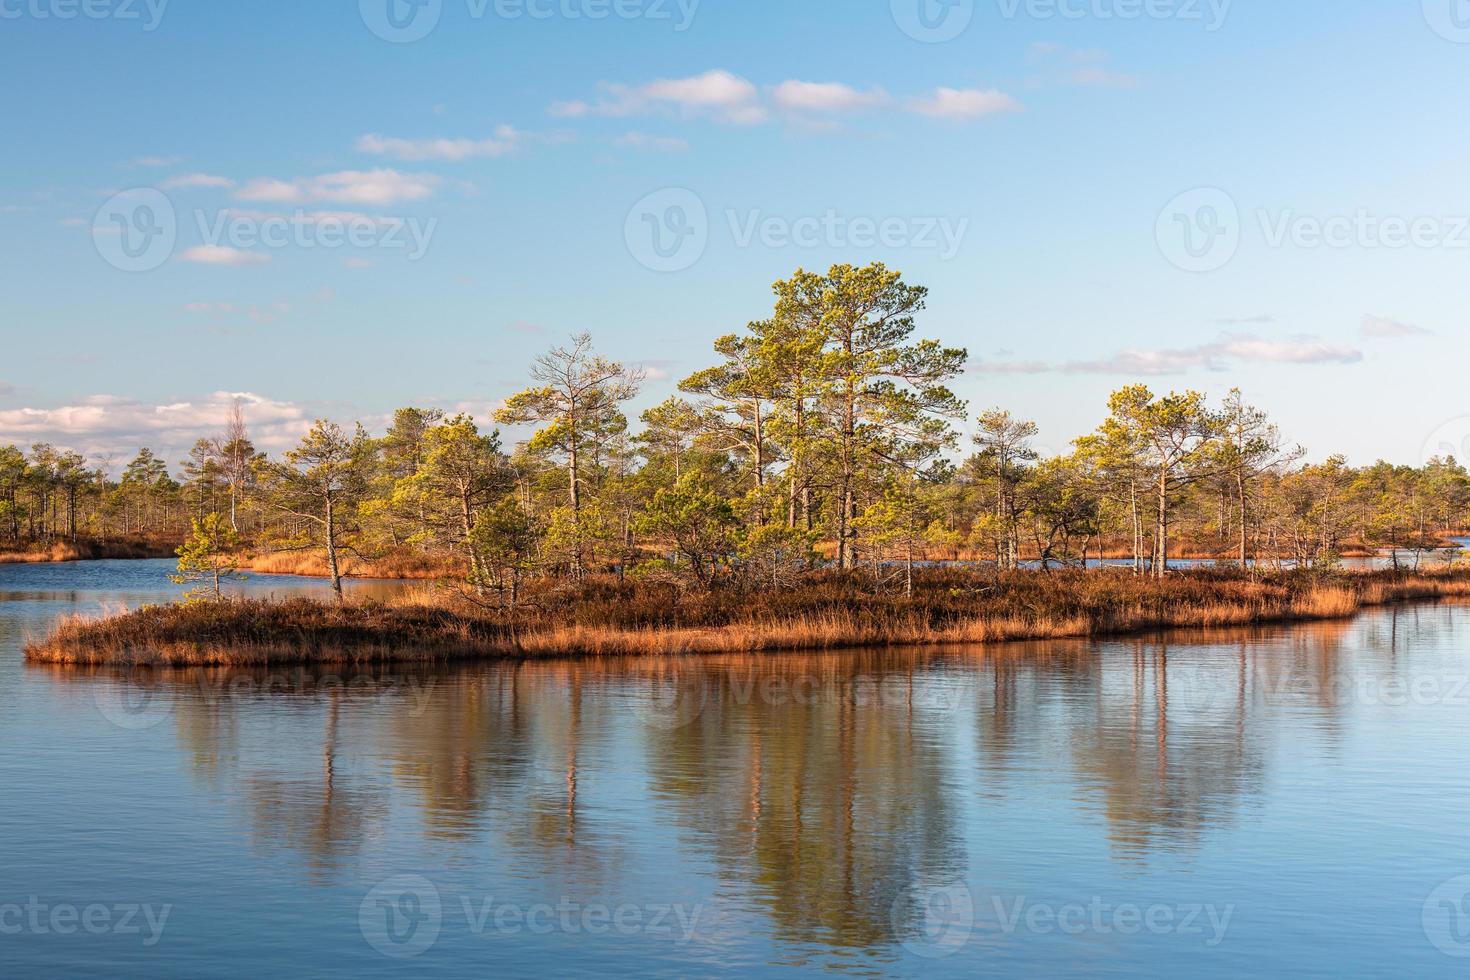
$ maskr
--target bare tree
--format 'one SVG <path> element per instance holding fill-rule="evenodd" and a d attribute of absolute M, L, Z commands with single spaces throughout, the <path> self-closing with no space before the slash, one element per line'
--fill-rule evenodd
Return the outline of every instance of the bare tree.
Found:
<path fill-rule="evenodd" d="M 241 398 L 236 398 L 233 403 L 222 434 L 212 441 L 212 449 L 216 464 L 227 485 L 229 496 L 231 530 L 238 532 L 238 504 L 253 473 L 253 461 L 257 453 L 250 441 Z"/>
<path fill-rule="evenodd" d="M 570 346 L 556 348 L 534 360 L 530 374 L 535 386 L 513 396 L 495 416 L 497 422 L 510 425 L 533 424 L 543 425 L 528 445 L 532 451 L 561 457 L 566 469 L 568 501 L 577 535 L 573 551 L 573 572 L 580 576 L 584 570 L 580 531 L 583 502 L 583 460 L 595 455 L 607 433 L 622 428 L 620 405 L 636 396 L 644 379 L 644 373 L 594 354 L 590 333 L 574 335 Z"/>

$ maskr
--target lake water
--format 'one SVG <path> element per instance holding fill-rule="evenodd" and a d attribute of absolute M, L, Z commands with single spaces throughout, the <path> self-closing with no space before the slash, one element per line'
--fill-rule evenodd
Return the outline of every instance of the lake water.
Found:
<path fill-rule="evenodd" d="M 1351 622 L 1110 642 L 1023 644 L 1003 648 L 596 663 L 540 663 L 332 676 L 300 671 L 136 674 L 25 666 L 20 646 L 60 615 L 169 598 L 166 561 L 0 567 L 0 967 L 5 976 L 606 976 L 804 975 L 1001 976 L 1465 976 L 1470 953 L 1470 606 L 1426 605 L 1374 612 Z M 324 591 L 318 582 L 257 578 L 249 591 Z"/>

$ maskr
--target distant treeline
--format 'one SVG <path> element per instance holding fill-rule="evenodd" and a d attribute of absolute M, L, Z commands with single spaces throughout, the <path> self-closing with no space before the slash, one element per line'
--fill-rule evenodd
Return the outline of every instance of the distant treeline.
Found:
<path fill-rule="evenodd" d="M 879 264 L 797 273 L 776 285 L 771 315 L 714 342 L 714 364 L 681 382 L 681 395 L 643 413 L 637 434 L 622 410 L 644 382 L 639 370 L 599 357 L 586 334 L 541 356 L 530 366 L 529 385 L 484 423 L 432 409 L 402 408 L 383 438 L 320 420 L 298 446 L 275 460 L 255 450 L 239 409 L 224 432 L 198 443 L 176 473 L 146 448 L 113 479 L 76 454 L 45 446 L 0 448 L 0 537 L 35 540 L 188 533 L 194 520 L 230 528 L 230 547 L 316 552 L 336 579 L 345 560 L 415 552 L 461 568 L 474 591 L 513 602 L 528 576 L 582 578 L 589 572 L 661 577 L 704 588 L 735 582 L 782 585 L 820 564 L 866 573 L 899 587 L 919 558 L 979 558 L 1009 569 L 1030 558 L 1049 568 L 1110 554 L 1127 556 L 1138 573 L 1161 573 L 1179 549 L 1247 561 L 1333 565 L 1348 546 L 1423 551 L 1470 522 L 1470 474 L 1452 458 L 1413 468 L 1382 463 L 1353 469 L 1340 456 L 1312 466 L 1237 389 L 1215 404 L 1195 390 L 1158 395 L 1139 384 L 1115 392 L 1099 427 L 1060 456 L 1040 458 L 1035 424 L 999 408 L 980 413 L 974 444 L 964 451 L 955 427 L 970 416 L 948 385 L 965 369 L 967 351 L 915 337 L 927 292 Z M 492 424 L 532 426 L 534 437 L 507 449 Z"/>

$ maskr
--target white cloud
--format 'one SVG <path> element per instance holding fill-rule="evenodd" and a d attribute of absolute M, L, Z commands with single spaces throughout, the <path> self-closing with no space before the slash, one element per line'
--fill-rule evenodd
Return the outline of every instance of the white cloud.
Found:
<path fill-rule="evenodd" d="M 404 174 L 392 169 L 385 168 L 369 171 L 347 171 L 290 180 L 263 178 L 250 181 L 235 194 L 239 200 L 254 202 L 299 204 L 313 201 L 363 205 L 387 205 L 401 202 L 422 200 L 431 197 L 441 182 L 437 176 L 425 174 Z"/>
<path fill-rule="evenodd" d="M 312 414 L 301 405 L 277 401 L 252 393 L 217 392 L 199 399 L 153 404 L 134 399 L 103 395 L 87 397 L 76 404 L 55 407 L 0 410 L 0 443 L 25 445 L 42 440 L 91 455 L 112 453 L 122 462 L 143 446 L 149 446 L 176 464 L 198 439 L 221 431 L 236 399 L 240 399 L 253 442 L 260 448 L 277 452 L 292 445 L 311 424 Z"/>
<path fill-rule="evenodd" d="M 890 102 L 888 94 L 880 89 L 862 91 L 841 83 L 820 83 L 792 80 L 781 83 L 772 90 L 772 99 L 777 107 L 789 111 L 828 112 L 854 112 L 884 106 Z"/>
<path fill-rule="evenodd" d="M 1367 315 L 1363 319 L 1361 326 L 1361 334 L 1366 338 L 1380 339 L 1433 336 L 1433 331 L 1411 324 L 1389 318 L 1371 315 Z"/>
<path fill-rule="evenodd" d="M 731 124 L 750 124 L 764 121 L 768 114 L 761 104 L 759 90 L 748 80 L 724 70 L 714 70 L 695 76 L 673 79 L 660 79 L 637 86 L 608 82 L 599 83 L 600 96 L 593 102 L 581 100 L 556 102 L 548 109 L 552 115 L 563 118 L 579 118 L 590 116 L 618 118 L 659 113 L 671 113 L 682 116 L 707 116 Z"/>
<path fill-rule="evenodd" d="M 1234 360 L 1257 363 L 1306 364 L 1352 364 L 1362 362 L 1364 354 L 1355 348 L 1330 344 L 1313 337 L 1299 337 L 1280 341 L 1264 339 L 1248 335 L 1223 337 L 1219 343 L 1199 348 L 1205 357 L 1206 366 L 1215 367 L 1211 360 Z"/>
<path fill-rule="evenodd" d="M 391 156 L 406 161 L 438 160 L 455 162 L 480 157 L 500 157 L 517 149 L 522 143 L 522 135 L 510 126 L 500 126 L 493 137 L 479 140 L 445 138 L 417 140 L 385 137 L 377 134 L 363 135 L 356 144 L 358 151 L 370 154 Z"/>
<path fill-rule="evenodd" d="M 734 107 L 724 114 L 724 121 L 734 125 L 745 126 L 754 126 L 766 122 L 770 114 L 764 106 L 753 104 L 748 106 Z"/>
<path fill-rule="evenodd" d="M 679 362 L 670 360 L 645 360 L 632 365 L 642 372 L 647 380 L 657 382 L 672 380 L 674 373 L 674 369 L 678 367 Z"/>
<path fill-rule="evenodd" d="M 754 85 L 746 79 L 723 70 L 713 70 L 698 76 L 680 79 L 661 79 L 647 84 L 640 91 L 640 96 L 653 101 L 670 103 L 687 107 L 728 108 L 746 105 L 756 100 L 759 95 Z"/>
<path fill-rule="evenodd" d="M 1053 364 L 1039 361 L 981 363 L 976 369 L 981 373 L 1002 374 L 1037 374 L 1050 373 L 1119 375 L 1136 377 L 1178 374 L 1193 370 L 1222 371 L 1239 364 L 1291 364 L 1295 365 L 1334 364 L 1342 365 L 1359 363 L 1365 358 L 1361 351 L 1351 347 L 1329 344 L 1311 336 L 1272 341 L 1251 335 L 1226 334 L 1217 341 L 1192 347 L 1150 351 L 1130 349 L 1097 360 L 1077 360 Z"/>
<path fill-rule="evenodd" d="M 356 225 L 371 224 L 386 227 L 395 227 L 403 224 L 405 219 L 398 217 L 373 216 L 362 212 L 334 210 L 302 210 L 286 213 L 275 213 L 251 209 L 226 208 L 219 213 L 231 220 L 262 223 L 282 221 L 301 226 L 312 226 L 324 224 Z"/>
<path fill-rule="evenodd" d="M 980 118 L 998 113 L 1020 111 L 1023 106 L 1010 96 L 996 90 L 958 89 L 940 87 L 931 96 L 909 100 L 908 106 L 911 111 L 930 117 L 960 120 Z"/>
<path fill-rule="evenodd" d="M 444 407 L 444 412 L 450 417 L 461 415 L 468 416 L 484 427 L 493 425 L 494 414 L 506 407 L 507 403 L 503 398 L 494 400 L 460 400 Z M 421 401 L 434 401 L 431 399 L 422 399 Z"/>
<path fill-rule="evenodd" d="M 188 188 L 233 188 L 236 182 L 228 177 L 199 173 L 174 176 L 163 182 L 160 186 L 165 189 Z"/>
<path fill-rule="evenodd" d="M 820 131 L 828 122 L 812 117 L 900 107 L 928 117 L 971 120 L 996 113 L 1022 110 L 1021 104 L 1009 95 L 995 90 L 940 88 L 930 95 L 898 101 L 881 88 L 862 89 L 840 82 L 815 82 L 791 79 L 772 86 L 764 95 L 751 81 L 727 71 L 715 70 L 686 78 L 657 80 L 640 85 L 600 82 L 596 99 L 553 102 L 547 111 L 555 117 L 573 119 L 590 117 L 619 118 L 644 115 L 663 115 L 678 118 L 702 118 L 735 125 L 755 125 L 771 120 L 774 112 L 783 113 L 792 125 Z"/>
<path fill-rule="evenodd" d="M 264 254 L 248 252 L 226 246 L 214 245 L 201 245 L 186 250 L 178 257 L 183 261 L 192 263 L 234 267 L 260 265 L 270 261 L 270 256 Z"/>
<path fill-rule="evenodd" d="M 690 145 L 686 140 L 676 137 L 660 137 L 637 131 L 631 131 L 616 139 L 614 145 L 622 147 L 655 149 L 666 152 L 683 152 L 690 149 Z"/>
<path fill-rule="evenodd" d="M 243 200 L 284 203 L 296 203 L 305 199 L 305 191 L 299 183 L 269 178 L 259 178 L 251 181 L 237 193 L 236 197 Z"/>

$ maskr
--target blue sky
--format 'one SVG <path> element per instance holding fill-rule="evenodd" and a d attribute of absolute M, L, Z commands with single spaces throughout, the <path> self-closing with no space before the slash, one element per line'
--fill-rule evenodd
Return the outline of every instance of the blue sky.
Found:
<path fill-rule="evenodd" d="M 1469 134 L 1455 109 L 1470 74 L 1470 16 L 1444 2 L 1148 0 L 872 0 L 487 0 L 392 0 L 411 40 L 388 27 L 388 1 L 0 0 L 0 80 L 7 92 L 0 159 L 0 442 L 48 440 L 98 454 L 147 443 L 177 459 L 240 392 L 262 443 L 278 449 L 312 416 L 379 421 L 397 405 L 431 404 L 487 416 L 541 349 L 575 331 L 590 330 L 604 352 L 649 368 L 648 404 L 707 362 L 710 340 L 770 311 L 770 283 L 797 268 L 881 259 L 932 290 L 922 332 L 970 349 L 973 369 L 958 386 L 975 411 L 998 404 L 1039 420 L 1049 450 L 1097 425 L 1109 391 L 1131 381 L 1220 393 L 1237 384 L 1313 453 L 1417 463 L 1427 447 L 1470 437 L 1470 409 L 1452 372 L 1464 358 L 1470 254 Z M 152 237 L 137 261 L 117 250 L 141 200 L 177 231 L 169 249 Z"/>

